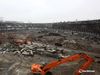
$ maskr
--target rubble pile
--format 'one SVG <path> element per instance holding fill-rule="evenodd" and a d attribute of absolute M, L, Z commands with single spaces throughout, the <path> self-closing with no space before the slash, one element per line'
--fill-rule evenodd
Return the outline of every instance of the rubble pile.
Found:
<path fill-rule="evenodd" d="M 93 52 L 97 53 L 100 52 L 99 48 L 100 50 L 100 36 L 97 36 L 84 33 L 76 32 L 72 31 L 74 32 L 68 32 L 64 31 L 63 34 L 61 31 L 57 30 L 57 33 L 54 34 L 54 32 L 52 36 L 51 34 L 53 33 L 50 34 L 50 32 L 35 38 L 38 40 L 35 40 L 43 43 L 48 44 L 49 44 L 61 47 L 63 47 L 75 50 L 81 50 Z M 49 33 L 50 35 L 48 35 Z M 62 35 L 59 35 L 60 34 Z"/>
<path fill-rule="evenodd" d="M 51 32 L 51 30 L 46 30 L 46 32 L 44 33 L 41 32 L 37 33 L 39 32 L 32 34 L 34 33 L 26 34 L 27 33 L 23 34 L 19 33 L 15 34 L 9 33 L 7 35 L 7 33 L 4 35 L 2 36 L 0 36 L 1 37 L 5 36 L 6 35 L 6 37 L 4 37 L 4 39 L 5 40 L 10 44 L 10 45 L 15 47 L 14 50 L 11 49 L 5 50 L 6 49 L 5 47 L 3 48 L 1 43 L 1 47 L 0 49 L 2 48 L 4 49 L 0 51 L 6 51 L 6 52 L 10 50 L 11 51 L 14 51 L 15 54 L 21 54 L 26 55 L 24 54 L 29 55 L 34 55 L 34 53 L 38 53 L 40 54 L 47 53 L 45 54 L 50 53 L 47 51 L 53 51 L 51 50 L 55 47 L 53 46 L 58 47 L 62 47 L 71 49 L 76 50 L 80 50 L 93 52 L 97 53 L 100 52 L 100 38 L 99 36 L 91 35 L 84 33 L 72 32 L 62 31 L 58 30 L 54 32 Z M 52 46 L 49 50 L 48 45 L 52 45 L 53 47 Z M 6 44 L 8 43 L 4 42 L 2 43 Z M 36 42 L 38 44 L 33 44 Z M 3 40 L 0 40 L 2 41 L 3 41 Z"/>
<path fill-rule="evenodd" d="M 29 56 L 33 57 L 33 56 L 38 54 L 39 55 L 45 56 L 58 58 L 66 55 L 67 57 L 68 53 L 64 53 L 67 52 L 67 51 L 56 47 L 51 45 L 47 45 L 45 44 L 32 42 L 32 43 L 30 46 L 29 44 L 15 45 L 10 43 L 6 43 L 0 46 L 0 53 L 2 54 L 9 53 L 13 53 L 15 55 L 20 55 Z"/>

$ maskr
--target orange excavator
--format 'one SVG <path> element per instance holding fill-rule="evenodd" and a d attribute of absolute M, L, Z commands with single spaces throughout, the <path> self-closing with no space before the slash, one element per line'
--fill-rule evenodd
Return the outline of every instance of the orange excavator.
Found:
<path fill-rule="evenodd" d="M 39 64 L 32 64 L 31 68 L 33 75 L 51 75 L 53 74 L 49 71 L 52 69 L 64 63 L 66 63 L 76 61 L 82 58 L 86 60 L 86 62 L 82 65 L 81 66 L 77 71 L 76 69 L 75 75 L 81 75 L 81 72 L 80 71 L 88 69 L 89 66 L 94 62 L 93 58 L 92 58 L 86 54 L 82 53 L 79 53 L 77 54 L 63 58 L 62 58 L 58 60 L 53 61 L 50 63 L 43 66 Z"/>

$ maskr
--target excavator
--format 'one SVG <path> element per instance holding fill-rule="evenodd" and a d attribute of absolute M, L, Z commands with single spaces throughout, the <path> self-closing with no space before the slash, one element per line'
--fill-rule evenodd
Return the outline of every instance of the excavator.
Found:
<path fill-rule="evenodd" d="M 88 55 L 84 53 L 78 53 L 71 56 L 65 57 L 60 58 L 59 60 L 55 60 L 48 64 L 43 65 L 37 64 L 32 64 L 31 69 L 31 70 L 33 74 L 34 75 L 52 75 L 52 71 L 51 73 L 50 70 L 62 64 L 71 62 L 76 61 L 82 58 L 83 59 L 85 59 L 85 63 L 84 61 L 83 65 L 79 66 L 81 67 L 75 71 L 75 75 L 81 75 L 82 71 L 81 73 L 82 70 L 87 70 L 91 65 L 94 61 L 94 59 Z"/>

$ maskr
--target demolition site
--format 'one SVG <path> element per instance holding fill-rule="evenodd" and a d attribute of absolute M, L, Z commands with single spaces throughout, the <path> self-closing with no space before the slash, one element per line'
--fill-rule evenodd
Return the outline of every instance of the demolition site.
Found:
<path fill-rule="evenodd" d="M 85 21 L 79 21 L 67 22 L 47 23 L 22 23 L 10 21 L 0 21 L 0 75 L 100 75 L 100 20 L 89 20 Z"/>

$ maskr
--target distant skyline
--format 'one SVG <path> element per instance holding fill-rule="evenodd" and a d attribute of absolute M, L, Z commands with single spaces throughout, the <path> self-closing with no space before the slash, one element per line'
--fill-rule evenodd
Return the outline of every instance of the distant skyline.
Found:
<path fill-rule="evenodd" d="M 89 20 L 100 19 L 100 0 L 0 0 L 0 20 L 13 21 L 25 22 L 40 23 L 48 23 L 64 21 L 72 21 L 79 20 L 77 21 L 84 20 Z"/>

